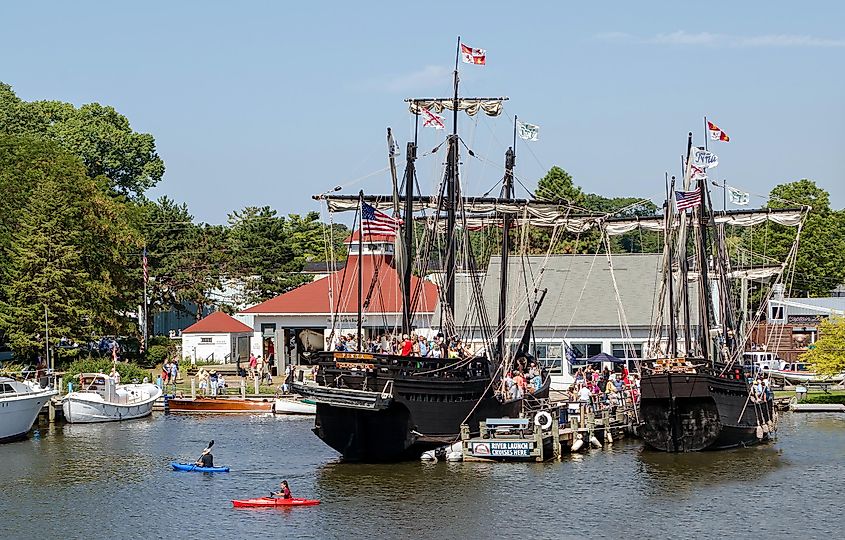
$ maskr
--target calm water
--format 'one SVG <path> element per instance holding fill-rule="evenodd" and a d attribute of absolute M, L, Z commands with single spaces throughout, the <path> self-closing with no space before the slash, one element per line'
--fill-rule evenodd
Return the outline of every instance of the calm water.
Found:
<path fill-rule="evenodd" d="M 787 414 L 782 416 L 780 438 L 774 445 L 728 452 L 675 455 L 645 451 L 638 441 L 617 442 L 611 450 L 597 450 L 545 464 L 412 463 L 380 466 L 338 463 L 336 455 L 310 433 L 311 419 L 220 416 L 194 417 L 157 415 L 148 419 L 120 424 L 74 425 L 42 430 L 29 440 L 0 446 L 0 538 L 249 538 L 440 538 L 459 539 L 506 537 L 540 538 L 629 537 L 631 533 L 647 538 L 744 536 L 748 537 L 841 537 L 845 521 L 842 510 L 845 475 L 845 414 Z M 230 499 L 266 495 L 283 477 L 289 480 L 295 496 L 322 499 L 320 507 L 252 510 L 232 509 Z M 233 473 L 212 475 L 174 472 L 167 467 L 171 460 L 192 461 L 210 438 L 215 440 L 215 464 L 232 466 Z"/>

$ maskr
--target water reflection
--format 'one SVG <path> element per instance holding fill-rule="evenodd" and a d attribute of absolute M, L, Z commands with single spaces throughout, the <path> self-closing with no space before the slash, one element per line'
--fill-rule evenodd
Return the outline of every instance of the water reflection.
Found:
<path fill-rule="evenodd" d="M 787 465 L 782 452 L 774 443 L 752 447 L 723 451 L 688 453 L 666 453 L 644 448 L 636 453 L 636 467 L 644 482 L 646 491 L 655 496 L 675 497 L 686 492 L 732 483 L 743 483 L 764 481 L 771 473 Z"/>

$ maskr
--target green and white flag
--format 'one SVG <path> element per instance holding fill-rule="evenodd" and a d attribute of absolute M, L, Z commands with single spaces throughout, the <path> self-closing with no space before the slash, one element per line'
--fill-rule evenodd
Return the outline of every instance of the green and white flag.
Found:
<path fill-rule="evenodd" d="M 729 199 L 732 204 L 739 205 L 748 205 L 749 203 L 750 193 L 742 191 L 733 187 L 728 186 L 727 189 L 729 193 Z"/>
<path fill-rule="evenodd" d="M 537 125 L 522 122 L 517 119 L 517 128 L 519 137 L 525 140 L 534 141 L 538 141 L 539 131 L 539 126 Z"/>

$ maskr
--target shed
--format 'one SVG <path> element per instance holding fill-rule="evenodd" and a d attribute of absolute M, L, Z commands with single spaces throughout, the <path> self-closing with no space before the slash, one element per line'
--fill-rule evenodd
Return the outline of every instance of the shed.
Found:
<path fill-rule="evenodd" d="M 252 328 L 221 311 L 212 313 L 184 330 L 182 334 L 182 347 L 183 355 L 191 358 L 192 364 L 198 360 L 219 363 L 233 363 L 238 360 L 245 361 L 249 358 L 250 342 L 253 332 Z"/>

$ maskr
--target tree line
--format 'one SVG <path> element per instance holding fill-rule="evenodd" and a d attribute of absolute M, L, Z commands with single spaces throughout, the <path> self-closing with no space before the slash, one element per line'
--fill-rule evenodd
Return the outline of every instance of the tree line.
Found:
<path fill-rule="evenodd" d="M 144 194 L 161 181 L 165 168 L 152 135 L 133 131 L 127 118 L 111 107 L 94 103 L 79 107 L 58 101 L 23 101 L 8 84 L 0 83 L 0 306 L 0 343 L 6 343 L 22 358 L 32 358 L 45 347 L 45 326 L 49 327 L 52 346 L 61 338 L 84 344 L 101 336 L 141 335 L 138 320 L 132 316 L 142 302 L 144 280 L 141 260 L 146 250 L 150 313 L 175 309 L 201 316 L 204 307 L 234 308 L 214 294 L 231 282 L 242 283 L 240 302 L 253 304 L 295 287 L 307 279 L 301 272 L 306 262 L 325 260 L 325 237 L 335 238 L 335 252 L 343 254 L 344 225 L 336 225 L 331 237 L 316 212 L 283 216 L 268 206 L 249 207 L 231 212 L 225 225 L 196 223 L 187 206 L 165 196 L 152 201 Z"/>

